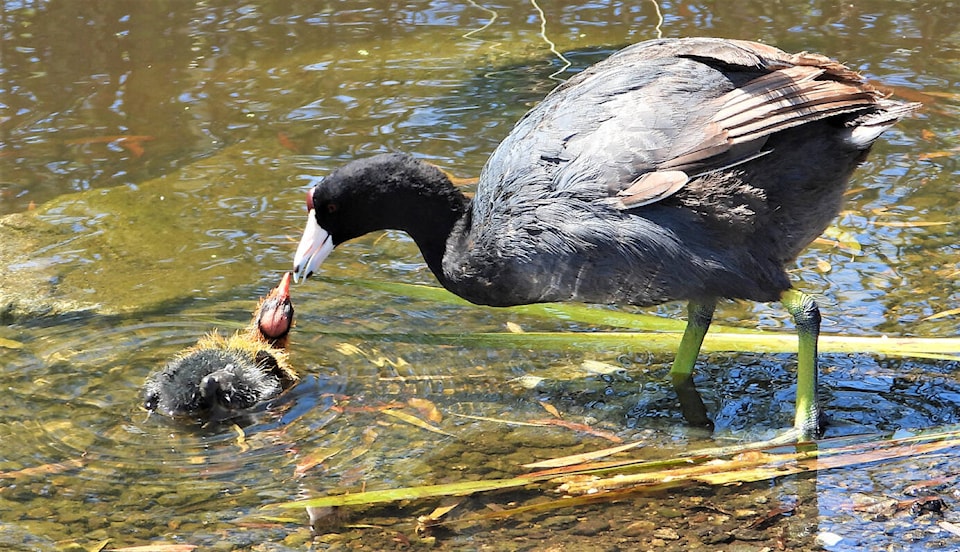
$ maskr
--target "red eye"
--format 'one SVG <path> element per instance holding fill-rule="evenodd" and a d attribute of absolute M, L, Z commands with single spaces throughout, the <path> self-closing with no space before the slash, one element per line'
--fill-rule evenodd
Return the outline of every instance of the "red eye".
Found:
<path fill-rule="evenodd" d="M 308 189 L 306 203 L 308 213 L 314 209 L 313 198 L 315 188 Z"/>

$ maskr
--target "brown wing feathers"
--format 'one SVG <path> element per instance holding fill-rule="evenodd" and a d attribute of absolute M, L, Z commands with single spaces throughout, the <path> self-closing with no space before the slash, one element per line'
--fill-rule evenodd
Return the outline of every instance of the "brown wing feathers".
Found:
<path fill-rule="evenodd" d="M 767 137 L 774 133 L 839 114 L 856 112 L 876 105 L 882 98 L 881 94 L 864 82 L 860 75 L 839 63 L 818 55 L 802 53 L 790 55 L 774 48 L 758 44 L 732 41 L 738 46 L 757 56 L 752 58 L 745 52 L 729 49 L 712 53 L 711 58 L 725 63 L 754 64 L 775 69 L 718 98 L 716 114 L 698 131 L 703 135 L 703 140 L 659 165 L 657 171 L 644 174 L 617 194 L 622 208 L 631 208 L 659 201 L 680 190 L 693 174 L 728 167 L 760 155 Z"/>

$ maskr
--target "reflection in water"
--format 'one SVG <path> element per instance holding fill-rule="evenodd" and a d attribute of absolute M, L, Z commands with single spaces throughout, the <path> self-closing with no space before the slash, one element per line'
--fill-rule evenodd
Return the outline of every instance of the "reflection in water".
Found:
<path fill-rule="evenodd" d="M 432 345 L 417 337 L 435 331 L 494 332 L 510 321 L 528 331 L 593 331 L 574 322 L 434 302 L 358 288 L 349 281 L 374 273 L 384 280 L 431 281 L 412 242 L 395 233 L 348 245 L 359 255 L 341 255 L 321 285 L 294 288 L 300 318 L 290 353 L 306 381 L 240 433 L 231 427 L 185 428 L 137 409 L 145 376 L 212 326 L 229 332 L 246 322 L 248 305 L 286 269 L 303 216 L 303 190 L 344 160 L 383 151 L 411 151 L 461 176 L 474 176 L 516 119 L 556 84 L 547 77 L 561 67 L 540 36 L 540 20 L 526 2 L 499 7 L 491 25 L 489 12 L 466 3 L 278 2 L 258 5 L 214 2 L 0 2 L 0 214 L 26 212 L 32 201 L 51 228 L 23 265 L 5 265 L 19 295 L 39 286 L 68 301 L 99 302 L 127 315 L 105 317 L 99 309 L 42 320 L 5 319 L 0 337 L 24 343 L 21 349 L 0 348 L 0 444 L 0 548 L 54 550 L 58 541 L 121 546 L 167 541 L 249 548 L 263 544 L 302 549 L 304 514 L 287 524 L 258 516 L 260 506 L 308 495 L 512 475 L 521 462 L 607 446 L 601 438 L 556 428 L 525 428 L 461 418 L 456 413 L 520 421 L 545 417 L 541 398 L 565 416 L 649 445 L 640 453 L 654 457 L 697 446 L 705 436 L 684 427 L 665 387 L 668 358 L 643 353 L 601 360 L 624 365 L 629 378 L 559 378 L 584 360 L 579 352 Z M 789 50 L 826 52 L 927 105 L 923 117 L 901 124 L 858 173 L 834 239 L 813 247 L 795 266 L 799 278 L 820 291 L 827 333 L 956 336 L 956 316 L 930 317 L 960 304 L 955 221 L 959 219 L 956 154 L 958 13 L 946 2 L 739 1 L 661 2 L 664 36 L 712 35 L 765 41 Z M 663 540 L 663 549 L 734 547 L 724 534 L 706 531 L 726 511 L 754 511 L 792 500 L 792 487 L 768 486 L 696 490 L 470 529 L 442 537 L 440 547 L 464 548 L 475 538 L 494 543 L 595 543 L 649 548 L 654 529 L 677 519 L 680 540 Z M 825 355 L 822 393 L 834 435 L 960 423 L 956 362 L 882 360 L 869 355 Z M 954 546 L 932 518 L 903 515 L 886 524 L 848 506 L 851 491 L 901 497 L 907 486 L 954 472 L 943 458 L 818 474 L 815 503 L 791 519 L 778 518 L 760 536 L 781 535 L 790 549 L 810 548 L 818 531 L 832 531 L 845 539 L 832 549 Z M 696 381 L 718 423 L 717 439 L 757 438 L 790 422 L 793 356 L 733 354 L 702 357 Z M 647 2 L 542 2 L 549 37 L 574 64 L 567 76 L 617 48 L 655 36 L 655 11 Z M 445 415 L 439 426 L 458 440 L 409 426 L 379 413 L 386 406 L 408 409 L 410 398 L 428 399 Z M 785 314 L 765 305 L 722 305 L 716 322 L 782 328 Z M 534 390 L 516 383 L 521 376 L 551 376 Z M 49 279 L 36 283 L 27 277 L 34 266 L 49 267 Z M 397 544 L 368 531 L 369 549 Z M 677 305 L 657 310 L 677 317 Z M 485 511 L 485 497 L 468 505 Z M 20 227 L 1 219 L 0 230 Z"/>

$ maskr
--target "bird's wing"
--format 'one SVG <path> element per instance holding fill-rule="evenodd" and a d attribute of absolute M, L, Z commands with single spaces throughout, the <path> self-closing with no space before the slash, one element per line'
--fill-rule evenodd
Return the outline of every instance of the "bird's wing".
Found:
<path fill-rule="evenodd" d="M 796 66 L 777 70 L 759 77 L 725 94 L 713 102 L 717 109 L 701 131 L 704 139 L 689 150 L 661 163 L 657 170 L 689 170 L 695 172 L 723 167 L 742 158 L 759 152 L 759 147 L 767 136 L 786 129 L 835 115 L 859 111 L 876 104 L 878 96 L 873 90 L 842 82 L 817 79 L 826 72 L 818 67 Z M 744 144 L 753 144 L 752 148 L 736 148 Z"/>
<path fill-rule="evenodd" d="M 859 112 L 875 106 L 881 97 L 859 74 L 824 56 L 804 53 L 790 54 L 769 46 L 748 42 L 697 38 L 647 42 L 625 49 L 563 83 L 521 121 L 503 146 L 518 150 L 508 155 L 533 157 L 528 163 L 554 163 L 545 169 L 558 190 L 601 188 L 622 208 L 632 208 L 657 202 L 679 191 L 693 176 L 734 166 L 765 154 L 764 146 L 770 134 L 839 114 Z M 699 98 L 700 104 L 689 105 L 690 98 Z"/>

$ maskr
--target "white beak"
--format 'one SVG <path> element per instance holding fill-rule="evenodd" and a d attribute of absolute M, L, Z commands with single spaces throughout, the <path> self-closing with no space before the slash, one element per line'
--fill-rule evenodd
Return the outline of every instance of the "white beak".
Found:
<path fill-rule="evenodd" d="M 307 279 L 326 258 L 334 248 L 332 238 L 329 233 L 320 226 L 316 219 L 315 212 L 312 208 L 308 214 L 308 220 L 304 232 L 297 249 L 294 260 L 294 280 Z"/>

